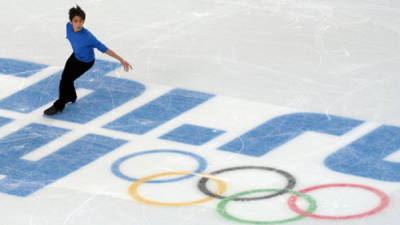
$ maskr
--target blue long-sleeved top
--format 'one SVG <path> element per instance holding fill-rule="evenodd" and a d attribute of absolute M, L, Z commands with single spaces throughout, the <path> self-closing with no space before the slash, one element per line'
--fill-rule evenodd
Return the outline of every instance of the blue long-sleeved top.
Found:
<path fill-rule="evenodd" d="M 90 31 L 83 27 L 80 31 L 76 32 L 74 32 L 72 24 L 69 21 L 66 25 L 66 29 L 67 39 L 69 40 L 76 58 L 80 61 L 85 62 L 90 62 L 94 60 L 95 59 L 94 48 L 97 48 L 100 52 L 105 53 L 108 49 L 104 44 L 97 40 L 97 39 Z"/>

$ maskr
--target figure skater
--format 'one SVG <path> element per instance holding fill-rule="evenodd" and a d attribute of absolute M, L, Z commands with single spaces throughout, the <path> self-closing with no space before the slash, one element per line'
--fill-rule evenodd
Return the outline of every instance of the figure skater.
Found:
<path fill-rule="evenodd" d="M 128 72 L 132 67 L 129 63 L 106 46 L 101 42 L 87 29 L 83 27 L 85 20 L 85 13 L 77 4 L 76 7 L 71 8 L 69 11 L 69 21 L 66 25 L 66 32 L 67 38 L 72 46 L 73 52 L 66 62 L 61 78 L 59 89 L 59 97 L 52 106 L 44 111 L 44 115 L 54 115 L 63 111 L 64 108 L 67 103 L 75 103 L 77 97 L 74 85 L 74 81 L 82 75 L 92 67 L 95 61 L 94 47 L 96 48 L 101 52 L 106 54 L 118 60 L 123 66 L 125 71 Z"/>

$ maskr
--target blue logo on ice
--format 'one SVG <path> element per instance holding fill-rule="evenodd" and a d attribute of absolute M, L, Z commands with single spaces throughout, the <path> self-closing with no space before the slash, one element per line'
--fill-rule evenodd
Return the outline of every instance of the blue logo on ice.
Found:
<path fill-rule="evenodd" d="M 88 164 L 125 144 L 128 140 L 118 139 L 96 134 L 87 134 L 75 141 L 36 161 L 23 159 L 23 156 L 59 138 L 71 130 L 38 123 L 31 123 L 0 139 L 0 192 L 18 196 L 27 196 Z M 271 119 L 240 136 L 221 146 L 219 150 L 241 154 L 253 157 L 260 157 L 309 131 L 338 136 L 343 135 L 364 122 L 362 121 L 329 115 L 312 113 L 296 113 L 281 116 Z M 400 182 L 400 163 L 386 161 L 384 158 L 400 149 L 400 128 L 392 126 L 381 126 L 328 157 L 325 161 L 326 166 L 337 172 L 385 181 Z M 90 89 L 91 93 L 79 99 L 77 104 L 68 106 L 63 113 L 55 116 L 56 119 L 79 124 L 85 124 L 105 114 L 142 94 L 145 90 L 145 86 L 137 82 L 104 75 L 118 68 L 118 64 L 101 60 L 97 60 L 93 68 L 76 81 L 77 88 Z M 214 95 L 185 89 L 174 89 L 169 92 L 106 124 L 103 128 L 139 135 L 144 134 L 192 109 L 214 97 Z M 54 101 L 58 94 L 57 88 L 61 72 L 60 71 L 18 92 L 0 100 L 0 109 L 28 115 L 32 112 Z M 203 127 L 191 124 L 184 124 L 161 136 L 162 139 L 194 145 L 201 145 L 226 131 L 218 129 Z M 0 58 L 0 74 L 26 79 L 48 66 L 16 60 Z M 0 127 L 13 122 L 13 118 L 0 117 Z"/>

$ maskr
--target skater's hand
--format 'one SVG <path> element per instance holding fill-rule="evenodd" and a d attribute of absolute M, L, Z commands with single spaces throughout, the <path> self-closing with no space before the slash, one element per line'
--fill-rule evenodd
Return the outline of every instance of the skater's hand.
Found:
<path fill-rule="evenodd" d="M 114 58 L 118 60 L 123 66 L 125 71 L 128 72 L 129 70 L 130 69 L 128 68 L 133 69 L 131 65 L 121 57 L 112 50 L 111 49 L 107 49 L 107 51 L 105 53 Z"/>
<path fill-rule="evenodd" d="M 127 72 L 130 70 L 128 69 L 133 69 L 133 68 L 127 61 L 123 60 L 120 61 L 123 66 L 125 71 Z"/>

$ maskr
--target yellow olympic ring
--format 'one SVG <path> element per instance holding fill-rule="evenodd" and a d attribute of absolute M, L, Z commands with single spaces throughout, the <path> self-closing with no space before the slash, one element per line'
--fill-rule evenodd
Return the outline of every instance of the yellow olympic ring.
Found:
<path fill-rule="evenodd" d="M 137 192 L 138 187 L 143 183 L 150 180 L 161 177 L 171 175 L 188 175 L 192 173 L 193 172 L 182 171 L 184 172 L 166 172 L 148 176 L 140 179 L 133 183 L 129 188 L 129 193 L 132 197 L 138 201 L 151 205 L 164 206 L 171 206 L 173 207 L 186 206 L 198 204 L 213 200 L 215 198 L 213 197 L 207 197 L 199 200 L 187 202 L 175 203 L 158 202 L 146 199 L 140 196 Z M 218 188 L 216 192 L 218 194 L 223 194 L 226 190 L 226 183 L 223 181 L 214 177 L 214 176 L 206 174 L 197 174 L 197 175 L 202 177 L 206 177 L 214 181 L 218 184 Z"/>

